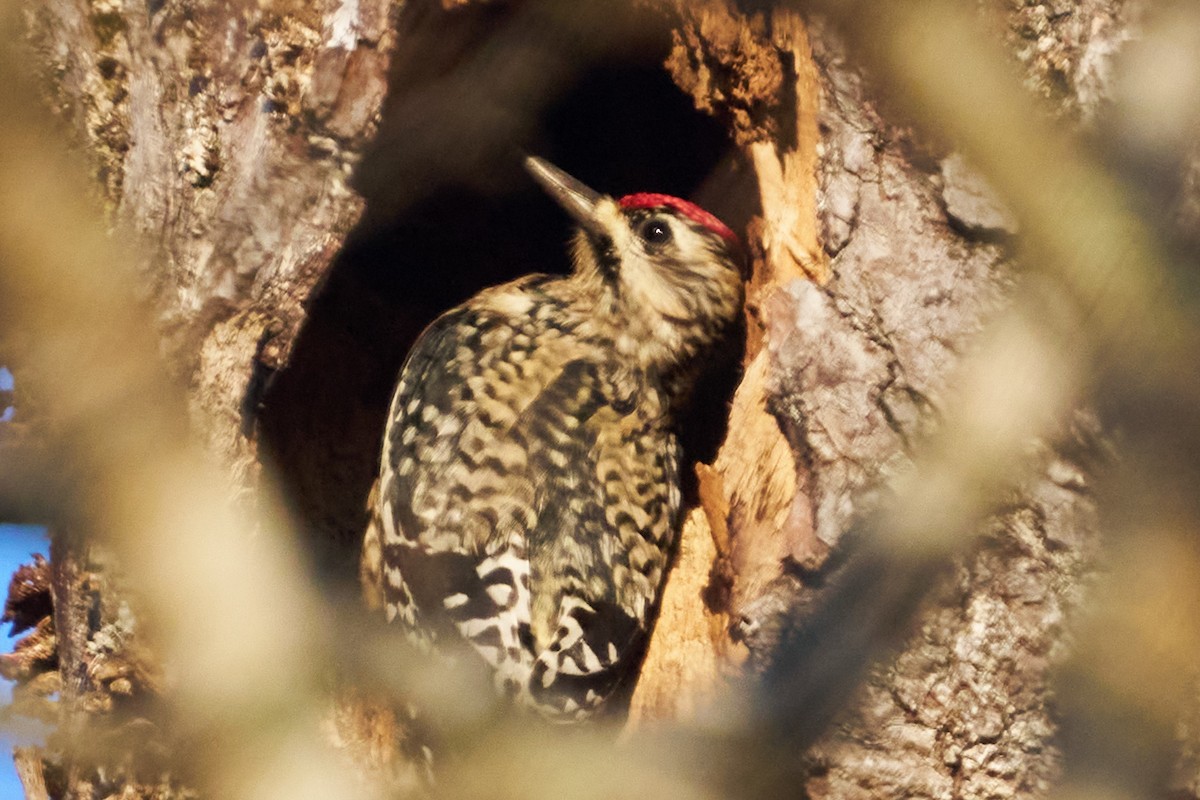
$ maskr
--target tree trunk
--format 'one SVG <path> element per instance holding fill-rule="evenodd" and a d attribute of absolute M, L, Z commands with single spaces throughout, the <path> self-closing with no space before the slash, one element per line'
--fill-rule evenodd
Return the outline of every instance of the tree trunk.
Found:
<path fill-rule="evenodd" d="M 1052 678 L 1073 655 L 1076 620 L 1098 573 L 1099 422 L 1079 391 L 1011 462 L 985 465 L 997 475 L 959 542 L 878 549 L 871 535 L 891 493 L 953 428 L 966 363 L 989 325 L 1027 303 L 1057 307 L 1019 267 L 1016 251 L 1030 219 L 1009 209 L 933 117 L 920 118 L 921 99 L 898 99 L 904 78 L 882 74 L 868 31 L 823 4 L 643 1 L 628 9 L 600 3 L 351 0 L 256 4 L 54 0 L 25 9 L 25 40 L 47 101 L 90 163 L 111 228 L 138 242 L 137 290 L 151 310 L 168 369 L 186 385 L 191 427 L 222 466 L 240 506 L 265 515 L 282 500 L 324 603 L 338 609 L 354 591 L 354 575 L 389 393 L 407 346 L 433 316 L 481 288 L 527 272 L 563 269 L 565 228 L 518 172 L 517 149 L 541 152 L 600 191 L 662 190 L 695 197 L 744 232 L 754 265 L 747 298 L 747 342 L 735 393 L 701 400 L 689 444 L 699 464 L 679 551 L 629 714 L 631 737 L 668 722 L 696 725 L 756 678 L 745 726 L 765 725 L 796 760 L 787 773 L 808 797 L 1042 797 L 1069 776 Z M 30 796 L 187 797 L 194 780 L 149 707 L 170 691 L 155 638 L 138 633 L 154 615 L 107 547 L 58 519 L 43 591 L 53 595 L 57 660 L 63 740 L 17 754 Z M 1004 45 L 1012 66 L 1061 126 L 1094 131 L 1114 95 L 1115 60 L 1142 20 L 1132 0 L 1091 0 L 1079 3 L 979 3 L 974 23 Z M 369 702 L 340 706 L 332 736 L 368 772 L 402 761 L 394 719 Z M 23 427 L 0 435 L 0 454 L 33 448 Z M 54 667 L 27 659 L 11 673 L 27 684 Z M 1198 796 L 1190 767 L 1172 778 L 1181 798 Z M 961 511 L 958 495 L 930 493 L 950 518 Z M 87 730 L 106 730 L 103 748 L 79 747 Z M 796 642 L 834 643 L 808 652 Z"/>
<path fill-rule="evenodd" d="M 682 4 L 669 69 L 700 107 L 728 119 L 755 172 L 763 212 L 754 232 L 761 247 L 748 304 L 752 331 L 743 380 L 732 403 L 729 436 L 713 467 L 701 474 L 703 511 L 690 517 L 684 543 L 717 540 L 717 573 L 729 583 L 727 605 L 717 608 L 718 625 L 694 602 L 696 577 L 710 574 L 706 559 L 685 560 L 671 577 L 658 643 L 683 624 L 715 654 L 704 683 L 747 657 L 752 665 L 770 662 L 789 615 L 801 614 L 833 570 L 828 558 L 861 510 L 862 495 L 909 458 L 941 413 L 958 359 L 988 320 L 1004 307 L 1016 279 L 1010 246 L 1017 224 L 961 156 L 913 137 L 911 131 L 888 120 L 830 26 L 809 31 L 795 11 L 742 15 L 722 3 Z M 805 792 L 812 797 L 972 797 L 1044 795 L 1060 773 L 1048 683 L 1051 668 L 1067 653 L 1061 644 L 1093 562 L 1097 531 L 1084 463 L 1047 450 L 1041 476 L 1029 480 L 974 548 L 941 577 L 915 621 L 899 620 L 900 651 L 877 667 L 814 750 Z M 652 680 L 695 687 L 677 644 L 651 650 L 639 713 L 675 715 L 690 693 L 656 688 Z M 1043 35 L 1068 39 L 1094 25 L 1078 10 Z M 1116 21 L 1096 36 L 1120 37 Z M 865 621 L 848 617 L 830 623 L 852 627 Z M 1012 40 L 1021 42 L 1015 13 Z"/>

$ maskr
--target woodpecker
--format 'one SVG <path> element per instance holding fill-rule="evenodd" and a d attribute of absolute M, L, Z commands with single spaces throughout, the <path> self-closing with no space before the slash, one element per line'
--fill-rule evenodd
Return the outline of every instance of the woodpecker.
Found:
<path fill-rule="evenodd" d="M 566 277 L 534 274 L 482 292 L 434 321 L 419 337 L 401 371 L 390 408 L 364 558 L 374 561 L 385 613 L 421 647 L 447 651 L 464 642 L 491 667 L 499 692 L 555 721 L 586 718 L 632 678 L 655 613 L 679 519 L 681 454 L 675 425 L 706 356 L 734 328 L 744 294 L 736 235 L 714 216 L 686 200 L 662 194 L 600 195 L 541 158 L 529 157 L 525 165 L 534 178 L 577 222 L 572 271 Z"/>

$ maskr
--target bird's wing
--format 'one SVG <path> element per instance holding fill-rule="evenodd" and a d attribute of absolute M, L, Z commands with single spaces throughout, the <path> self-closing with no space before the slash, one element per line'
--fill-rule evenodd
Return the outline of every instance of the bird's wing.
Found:
<path fill-rule="evenodd" d="M 638 661 L 646 632 L 647 610 L 656 602 L 678 502 L 672 478 L 675 466 L 674 437 L 667 433 L 660 418 L 639 401 L 618 402 L 610 378 L 591 364 L 573 361 L 522 415 L 523 427 L 529 432 L 530 464 L 538 491 L 538 520 L 529 537 L 533 605 L 531 619 L 536 660 L 529 686 L 533 703 L 569 714 L 591 710 L 621 685 Z"/>
<path fill-rule="evenodd" d="M 514 348 L 526 345 L 528 338 L 506 320 L 468 305 L 444 314 L 423 333 L 408 356 L 392 403 L 386 430 L 375 515 L 383 543 L 383 587 L 388 618 L 399 618 L 416 638 L 429 644 L 464 634 L 494 663 L 520 643 L 507 636 L 497 637 L 476 625 L 463 626 L 474 620 L 498 621 L 502 629 L 514 628 L 519 606 L 528 607 L 528 568 L 522 547 L 524 536 L 515 536 L 533 524 L 533 485 L 525 478 L 525 451 L 504 436 L 516 418 L 523 389 L 506 368 Z"/>
<path fill-rule="evenodd" d="M 662 487 L 671 486 L 672 454 L 651 452 L 664 447 L 662 437 L 647 436 L 648 423 L 633 406 L 622 408 L 612 402 L 596 366 L 585 360 L 565 360 L 513 319 L 500 323 L 466 307 L 442 317 L 418 340 L 401 375 L 386 434 L 377 513 L 384 544 L 384 591 L 390 617 L 399 616 L 420 641 L 441 643 L 453 632 L 468 641 L 495 670 L 499 686 L 552 714 L 585 714 L 619 684 L 644 634 L 645 607 L 655 601 L 674 513 Z"/>

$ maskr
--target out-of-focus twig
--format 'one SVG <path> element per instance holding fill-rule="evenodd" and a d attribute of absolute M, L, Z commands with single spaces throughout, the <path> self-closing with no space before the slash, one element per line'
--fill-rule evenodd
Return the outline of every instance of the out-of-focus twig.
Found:
<path fill-rule="evenodd" d="M 92 529 L 112 543 L 143 595 L 167 646 L 169 672 L 183 720 L 202 747 L 197 763 L 221 763 L 223 768 L 207 775 L 213 796 L 258 798 L 351 797 L 355 783 L 317 737 L 317 688 L 324 647 L 318 634 L 321 611 L 299 579 L 303 572 L 283 536 L 267 520 L 256 531 L 230 507 L 230 488 L 189 437 L 185 397 L 161 365 L 153 324 L 134 302 L 128 257 L 107 234 L 92 206 L 83 170 L 64 156 L 19 58 L 21 47 L 0 46 L 0 236 L 0 317 L 7 332 L 18 332 L 23 340 L 21 374 L 44 400 L 56 437 L 49 445 L 73 479 L 63 504 L 87 513 Z M 5 5 L 0 34 L 6 43 L 13 41 L 15 12 Z"/>
<path fill-rule="evenodd" d="M 1089 390 L 1106 389 L 1100 400 L 1121 421 L 1164 396 L 1174 397 L 1168 424 L 1181 426 L 1175 444 L 1158 435 L 1157 444 L 1183 449 L 1194 440 L 1200 396 L 1193 365 L 1197 332 L 1194 309 L 1181 304 L 1170 288 L 1174 268 L 1154 232 L 1133 212 L 1127 191 L 1077 139 L 1050 121 L 1018 83 L 1000 49 L 986 38 L 972 9 L 954 3 L 816 2 L 802 4 L 834 21 L 896 107 L 903 108 L 926 133 L 966 152 L 981 167 L 1020 218 L 1025 261 L 1049 280 L 1040 309 L 1021 302 L 995 323 L 961 373 L 956 394 L 938 434 L 923 448 L 913 469 L 892 483 L 892 499 L 865 525 L 868 554 L 852 562 L 821 614 L 799 628 L 774 670 L 765 713 L 811 734 L 819 731 L 823 714 L 809 715 L 812 705 L 828 710 L 844 698 L 867 663 L 904 632 L 928 586 L 931 568 L 970 545 L 979 523 L 1020 476 L 1031 442 L 1052 436 L 1063 414 Z M 1185 675 L 1166 681 L 1165 672 L 1179 670 L 1195 634 L 1194 614 L 1167 646 L 1145 644 L 1172 666 L 1148 683 L 1137 680 L 1148 673 L 1128 659 L 1087 662 L 1094 693 L 1080 697 L 1110 723 L 1092 730 L 1126 737 L 1124 746 L 1143 753 L 1136 742 L 1160 745 L 1174 721 L 1172 709 Z M 1195 593 L 1136 569 L 1122 572 L 1123 578 L 1151 583 L 1141 608 L 1195 607 Z M 1162 750 L 1155 761 L 1122 759 L 1130 785 L 1153 787 L 1161 778 Z M 1188 574 L 1196 574 L 1195 554 L 1174 562 Z M 1128 709 L 1137 707 L 1143 725 L 1129 725 Z M 782 688 L 799 700 L 795 705 L 778 703 Z M 1113 750 L 1100 748 L 1086 754 L 1094 760 Z M 1169 484 L 1180 480 L 1179 472 L 1159 476 Z M 1132 441 L 1132 450 L 1146 450 L 1146 441 Z"/>
<path fill-rule="evenodd" d="M 891 500 L 867 525 L 873 542 L 835 590 L 825 614 L 797 634 L 771 674 L 771 700 L 744 724 L 745 738 L 722 730 L 666 746 L 644 735 L 647 746 L 615 757 L 588 735 L 515 735 L 499 725 L 475 746 L 468 768 L 447 782 L 447 793 L 464 796 L 587 797 L 654 793 L 697 798 L 709 792 L 685 766 L 695 762 L 697 740 L 730 747 L 726 759 L 712 759 L 710 772 L 744 761 L 764 722 L 774 740 L 820 703 L 807 737 L 844 701 L 857 675 L 913 614 L 938 564 L 971 543 L 974 530 L 1021 473 L 1030 441 L 1047 436 L 1100 371 L 1137 375 L 1146 388 L 1168 377 L 1194 337 L 1186 312 L 1162 291 L 1169 268 L 1157 244 L 1123 202 L 1121 188 L 1040 115 L 962 9 L 946 3 L 813 3 L 841 23 L 869 64 L 892 83 L 917 120 L 952 139 L 982 165 L 1022 219 L 1031 262 L 1053 278 L 1068 301 L 1035 308 L 1022 304 L 998 321 L 964 369 L 941 431 L 918 455 L 916 467 L 896 480 Z M 126 263 L 83 198 L 88 194 L 78 172 L 50 148 L 51 136 L 11 48 L 0 50 L 0 232 L 0 319 L 29 338 L 27 373 L 55 419 L 60 457 L 70 460 L 72 506 L 88 511 L 97 530 L 112 540 L 166 630 L 172 676 L 186 720 L 213 743 L 205 759 L 224 763 L 214 795 L 260 797 L 349 797 L 355 784 L 315 739 L 318 673 L 331 647 L 319 630 L 331 620 L 297 580 L 302 572 L 278 531 L 267 521 L 255 535 L 229 507 L 227 485 L 189 440 L 183 391 L 164 376 L 152 327 L 131 303 Z"/>
<path fill-rule="evenodd" d="M 53 462 L 40 437 L 26 425 L 14 422 L 0 423 L 0 519 L 11 522 L 37 523 L 44 521 L 53 510 L 62 510 L 64 488 L 61 471 L 52 467 Z"/>

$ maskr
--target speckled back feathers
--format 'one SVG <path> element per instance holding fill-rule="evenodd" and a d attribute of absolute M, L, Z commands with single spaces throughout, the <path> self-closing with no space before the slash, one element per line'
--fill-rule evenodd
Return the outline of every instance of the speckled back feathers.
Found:
<path fill-rule="evenodd" d="M 419 339 L 404 366 L 389 414 L 374 513 L 386 612 L 422 644 L 436 649 L 448 641 L 465 641 L 492 666 L 499 689 L 554 719 L 585 717 L 628 679 L 651 623 L 678 523 L 680 499 L 675 415 L 703 353 L 729 329 L 740 305 L 741 284 L 721 233 L 667 209 L 627 208 L 599 195 L 588 209 L 596 221 L 576 239 L 574 273 L 567 277 L 530 276 L 484 292 L 438 319 Z M 669 228 L 671 248 L 644 221 L 650 215 Z"/>

